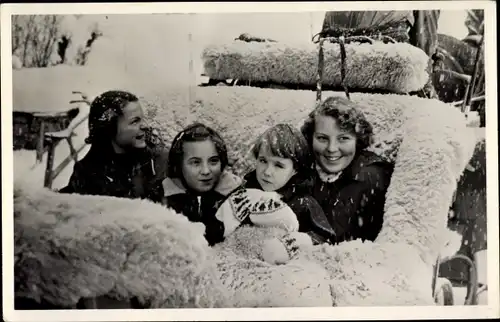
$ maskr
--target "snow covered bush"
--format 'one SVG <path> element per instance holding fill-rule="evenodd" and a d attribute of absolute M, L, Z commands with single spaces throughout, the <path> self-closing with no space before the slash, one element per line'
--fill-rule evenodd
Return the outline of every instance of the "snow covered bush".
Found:
<path fill-rule="evenodd" d="M 63 16 L 57 15 L 14 15 L 12 18 L 12 53 L 18 56 L 21 61 L 23 67 L 46 67 L 50 65 L 51 57 L 59 35 Z"/>

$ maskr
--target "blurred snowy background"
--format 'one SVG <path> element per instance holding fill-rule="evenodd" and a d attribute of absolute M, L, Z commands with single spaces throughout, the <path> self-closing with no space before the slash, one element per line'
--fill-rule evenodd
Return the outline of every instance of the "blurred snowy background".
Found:
<path fill-rule="evenodd" d="M 201 51 L 209 43 L 228 42 L 243 33 L 270 38 L 287 43 L 310 42 L 312 36 L 321 30 L 325 12 L 305 12 L 303 13 L 281 13 L 199 14 L 94 15 L 63 15 L 59 32 L 71 40 L 65 55 L 68 63 L 75 62 L 79 47 L 84 47 L 92 31 L 96 30 L 103 34 L 93 42 L 91 50 L 87 57 L 86 66 L 102 73 L 118 77 L 128 75 L 147 78 L 150 83 L 155 81 L 166 85 L 174 82 L 178 84 L 200 83 L 202 68 L 200 57 Z M 439 20 L 438 32 L 462 39 L 467 35 L 467 29 L 464 23 L 467 11 L 442 11 Z M 189 57 L 193 58 L 195 75 L 189 75 Z M 52 63 L 59 59 L 55 45 L 51 59 Z M 193 38 L 189 42 L 189 33 Z"/>

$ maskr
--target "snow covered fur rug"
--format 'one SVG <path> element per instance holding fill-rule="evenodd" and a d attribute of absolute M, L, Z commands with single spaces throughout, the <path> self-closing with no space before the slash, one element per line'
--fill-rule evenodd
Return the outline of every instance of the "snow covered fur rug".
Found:
<path fill-rule="evenodd" d="M 475 142 L 460 111 L 440 102 L 405 96 L 356 94 L 351 98 L 362 104 L 367 117 L 375 127 L 377 139 L 372 148 L 395 162 L 395 170 L 387 195 L 384 227 L 375 243 L 348 242 L 337 246 L 302 246 L 294 258 L 284 265 L 273 265 L 263 259 L 264 242 L 285 234 L 278 229 L 246 228 L 237 229 L 224 243 L 210 249 L 201 235 L 203 228 L 160 206 L 143 201 L 88 196 L 62 195 L 21 185 L 15 188 L 14 203 L 16 295 L 45 299 L 57 305 L 73 305 L 78 298 L 106 295 L 119 299 L 137 297 L 142 303 L 151 307 L 222 307 L 388 305 L 432 305 L 431 287 L 432 267 L 446 240 L 446 217 L 456 183 L 472 154 Z M 211 125 L 223 133 L 234 159 L 241 158 L 247 169 L 251 164 L 245 153 L 259 132 L 278 122 L 288 122 L 299 125 L 314 105 L 314 93 L 303 91 L 279 91 L 245 88 L 199 88 L 193 105 L 187 104 L 184 93 L 164 92 L 145 101 L 148 116 L 161 127 L 160 131 L 168 141 L 179 128 L 197 119 Z M 324 93 L 328 96 L 342 93 Z"/>
<path fill-rule="evenodd" d="M 318 62 L 318 45 L 312 43 L 292 45 L 278 42 L 258 42 L 248 43 L 240 41 L 235 41 L 227 44 L 207 46 L 202 53 L 205 74 L 210 78 L 219 80 L 236 79 L 248 81 L 315 85 Z M 430 76 L 427 71 L 429 58 L 422 49 L 403 43 L 385 44 L 377 40 L 372 44 L 364 44 L 354 43 L 346 45 L 346 75 L 345 84 L 350 88 L 378 90 L 385 90 L 396 93 L 406 93 L 422 89 Z M 341 86 L 341 66 L 340 49 L 338 44 L 324 43 L 324 65 L 323 84 L 334 86 Z"/>
<path fill-rule="evenodd" d="M 146 201 L 97 196 L 87 196 L 59 194 L 46 189 L 34 189 L 21 180 L 16 182 L 14 197 L 15 281 L 15 296 L 47 302 L 58 307 L 73 308 L 81 298 L 94 298 L 103 296 L 126 303 L 137 298 L 141 307 L 158 308 L 235 307 L 297 307 L 332 306 L 326 271 L 321 266 L 306 262 L 285 266 L 271 265 L 257 258 L 258 253 L 244 252 L 231 240 L 248 236 L 237 233 L 225 243 L 215 248 L 210 248 L 203 237 L 204 227 L 200 224 L 190 223 L 186 218 L 160 205 Z M 244 244 L 252 245 L 250 250 L 261 249 L 260 244 L 247 239 Z M 261 233 L 274 230 L 262 229 Z"/>
<path fill-rule="evenodd" d="M 183 216 L 176 214 L 160 205 L 145 201 L 107 197 L 58 194 L 47 189 L 34 189 L 21 182 L 16 183 L 14 196 L 15 280 L 15 295 L 36 300 L 42 299 L 56 306 L 73 307 L 80 298 L 90 298 L 105 295 L 117 300 L 129 300 L 136 297 L 142 305 L 155 308 L 214 307 L 227 305 L 226 294 L 218 280 L 209 247 L 203 236 L 204 225 L 191 223 Z"/>

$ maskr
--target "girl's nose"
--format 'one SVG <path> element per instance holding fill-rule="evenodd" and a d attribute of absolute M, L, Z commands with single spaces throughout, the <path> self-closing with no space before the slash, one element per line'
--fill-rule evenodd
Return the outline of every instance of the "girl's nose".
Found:
<path fill-rule="evenodd" d="M 263 174 L 266 176 L 270 176 L 272 173 L 271 165 L 267 165 L 267 166 L 264 171 Z"/>
<path fill-rule="evenodd" d="M 331 140 L 328 145 L 327 147 L 327 151 L 331 153 L 337 152 L 338 150 L 338 146 L 334 140 Z"/>
<path fill-rule="evenodd" d="M 202 175 L 206 175 L 210 173 L 210 168 L 207 163 L 203 163 L 201 169 L 201 173 Z"/>

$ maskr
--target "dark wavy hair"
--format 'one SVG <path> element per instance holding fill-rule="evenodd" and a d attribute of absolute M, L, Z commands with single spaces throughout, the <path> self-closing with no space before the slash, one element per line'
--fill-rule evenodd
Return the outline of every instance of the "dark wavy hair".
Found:
<path fill-rule="evenodd" d="M 183 178 L 181 166 L 183 155 L 183 142 L 198 142 L 206 140 L 211 140 L 214 144 L 216 150 L 221 162 L 221 170 L 224 170 L 228 163 L 228 154 L 226 145 L 224 141 L 217 131 L 199 122 L 189 125 L 177 134 L 173 140 L 168 157 L 168 176 L 172 178 Z"/>
<path fill-rule="evenodd" d="M 314 161 L 314 159 L 310 151 L 308 143 L 300 131 L 294 127 L 288 124 L 277 124 L 267 130 L 261 135 L 252 149 L 253 156 L 258 159 L 259 151 L 263 145 L 268 148 L 272 155 L 292 160 L 294 168 L 298 173 L 309 172 L 312 168 Z"/>
<path fill-rule="evenodd" d="M 373 141 L 373 129 L 371 125 L 366 119 L 359 106 L 350 100 L 339 96 L 333 96 L 327 98 L 322 102 L 311 112 L 301 128 L 302 133 L 306 139 L 310 147 L 312 148 L 313 137 L 315 129 L 315 120 L 318 115 L 327 116 L 334 118 L 342 130 L 355 134 L 356 138 L 356 145 L 357 151 L 362 151 L 371 145 Z"/>
<path fill-rule="evenodd" d="M 105 144 L 111 141 L 116 135 L 118 120 L 119 116 L 123 115 L 123 110 L 128 103 L 133 102 L 138 102 L 139 100 L 137 96 L 129 92 L 118 90 L 113 90 L 102 93 L 91 102 L 88 120 L 89 136 L 84 140 L 88 144 Z"/>

